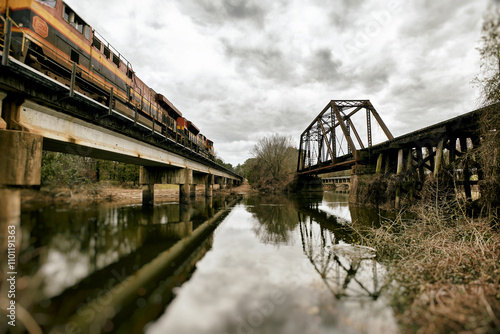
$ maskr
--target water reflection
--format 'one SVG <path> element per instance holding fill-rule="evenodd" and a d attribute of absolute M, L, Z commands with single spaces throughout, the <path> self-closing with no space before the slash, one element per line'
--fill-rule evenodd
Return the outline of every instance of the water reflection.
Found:
<path fill-rule="evenodd" d="M 263 243 L 276 245 L 287 244 L 294 241 L 292 237 L 292 233 L 296 228 L 299 222 L 295 213 L 294 203 L 286 200 L 285 196 L 267 196 L 265 197 L 250 197 L 246 202 L 247 210 L 257 219 L 258 223 L 254 225 L 253 230 L 257 236 Z"/>
<path fill-rule="evenodd" d="M 351 218 L 345 212 L 349 209 L 345 195 L 319 194 L 298 197 L 249 197 L 241 204 L 236 206 L 216 231 L 213 246 L 209 253 L 197 263 L 197 269 L 190 280 L 179 289 L 176 297 L 160 318 L 148 325 L 146 332 L 150 334 L 161 333 L 205 333 L 209 334 L 230 333 L 382 333 L 397 332 L 391 310 L 382 296 L 384 268 L 374 260 L 374 250 L 353 246 L 355 240 L 350 232 Z"/>
<path fill-rule="evenodd" d="M 180 206 L 176 203 L 157 205 L 147 210 L 139 206 L 93 206 L 81 208 L 57 207 L 25 211 L 22 218 L 23 249 L 20 255 L 21 284 L 18 302 L 30 312 L 46 333 L 52 329 L 62 332 L 163 333 L 229 334 L 236 333 L 325 333 L 394 332 L 394 321 L 382 295 L 384 268 L 374 260 L 372 250 L 353 246 L 356 242 L 349 228 L 353 223 L 345 195 L 318 193 L 301 196 L 249 197 L 233 207 L 234 199 L 224 198 L 195 202 L 188 206 Z M 365 213 L 357 212 L 359 218 Z"/>
<path fill-rule="evenodd" d="M 375 256 L 375 250 L 366 248 L 359 246 L 343 243 L 337 239 L 334 233 L 312 223 L 312 221 L 300 221 L 300 229 L 304 252 L 335 298 L 340 299 L 345 297 L 354 298 L 358 298 L 369 297 L 375 300 L 379 297 L 383 286 L 379 285 L 379 276 L 385 274 L 385 269 L 373 259 Z"/>
<path fill-rule="evenodd" d="M 21 226 L 23 243 L 19 258 L 20 284 L 17 301 L 29 311 L 43 328 L 49 328 L 58 323 L 63 324 L 85 303 L 96 300 L 106 294 L 179 241 L 192 235 L 197 228 L 221 209 L 226 209 L 229 201 L 225 198 L 217 198 L 197 201 L 188 206 L 181 206 L 176 203 L 167 203 L 148 208 L 135 205 L 121 206 L 97 205 L 85 207 L 45 207 L 27 210 L 22 213 Z M 168 271 L 168 282 L 163 285 L 171 288 L 187 278 L 197 260 L 204 255 L 211 246 L 211 238 L 206 238 L 197 248 L 188 250 L 186 257 L 190 265 L 173 268 L 178 272 Z M 153 294 L 158 302 L 158 296 L 169 295 L 170 291 Z M 141 298 L 150 293 L 148 289 L 142 288 Z"/>

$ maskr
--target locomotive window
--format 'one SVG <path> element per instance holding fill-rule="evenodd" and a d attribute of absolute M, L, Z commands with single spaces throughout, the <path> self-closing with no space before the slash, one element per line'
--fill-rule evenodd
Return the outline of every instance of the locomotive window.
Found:
<path fill-rule="evenodd" d="M 71 50 L 71 61 L 76 62 L 74 63 L 79 64 L 79 55 L 75 50 Z"/>
<path fill-rule="evenodd" d="M 127 67 L 127 76 L 131 79 L 133 78 L 133 74 L 134 74 L 133 70 L 129 67 Z"/>
<path fill-rule="evenodd" d="M 79 17 L 76 14 L 71 8 L 65 5 L 63 14 L 63 18 L 71 25 L 81 33 L 83 34 L 83 30 L 85 25 L 86 25 L 84 21 Z"/>
<path fill-rule="evenodd" d="M 113 61 L 118 68 L 120 64 L 120 60 L 118 56 L 114 54 L 113 55 Z"/>
<path fill-rule="evenodd" d="M 104 46 L 104 55 L 109 59 L 111 55 L 110 49 L 106 46 Z"/>
<path fill-rule="evenodd" d="M 85 38 L 89 40 L 90 38 L 90 27 L 87 25 L 85 25 L 84 28 L 84 34 Z"/>
<path fill-rule="evenodd" d="M 55 0 L 36 0 L 36 1 L 41 3 L 45 5 L 50 7 L 55 8 L 56 6 L 57 1 Z"/>
<path fill-rule="evenodd" d="M 98 49 L 100 52 L 101 50 L 101 44 L 102 44 L 100 40 L 96 37 L 94 35 L 93 40 L 93 41 L 92 45 Z"/>

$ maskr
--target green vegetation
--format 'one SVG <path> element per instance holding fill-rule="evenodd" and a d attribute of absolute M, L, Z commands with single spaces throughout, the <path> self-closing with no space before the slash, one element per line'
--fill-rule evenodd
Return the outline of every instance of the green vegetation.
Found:
<path fill-rule="evenodd" d="M 42 155 L 41 184 L 50 188 L 59 187 L 66 187 L 73 188 L 74 186 L 103 181 L 110 181 L 122 185 L 137 185 L 139 181 L 139 166 L 111 161 L 101 160 L 85 157 L 60 153 L 44 151 Z"/>

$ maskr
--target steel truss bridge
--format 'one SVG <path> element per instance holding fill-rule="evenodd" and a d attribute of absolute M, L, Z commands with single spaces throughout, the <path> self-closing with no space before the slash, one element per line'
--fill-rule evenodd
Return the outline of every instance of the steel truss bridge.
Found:
<path fill-rule="evenodd" d="M 395 138 L 393 136 L 369 100 L 332 100 L 306 129 L 301 135 L 297 171 L 298 176 L 318 175 L 345 170 L 351 170 L 351 202 L 357 202 L 354 193 L 360 189 L 360 175 L 382 175 L 387 178 L 393 175 L 397 175 L 400 185 L 404 181 L 413 188 L 419 188 L 424 182 L 427 175 L 437 176 L 444 167 L 452 174 L 456 184 L 461 186 L 467 198 L 471 198 L 471 186 L 478 183 L 483 177 L 472 150 L 480 145 L 479 120 L 481 114 L 485 112 L 500 112 L 500 103 L 484 107 Z M 387 140 L 375 145 L 372 140 L 372 130 L 373 118 L 378 123 Z M 353 183 L 358 185 L 352 188 Z"/>
<path fill-rule="evenodd" d="M 372 147 L 372 117 L 376 121 L 383 131 L 388 140 L 394 140 L 393 136 L 374 107 L 369 100 L 331 100 L 301 135 L 300 139 L 299 156 L 297 170 L 299 174 L 320 174 L 341 169 L 346 169 L 358 162 L 358 150 Z M 363 132 L 359 131 L 361 124 L 355 124 L 354 120 L 355 116 L 364 118 L 367 126 L 363 126 Z M 366 140 L 362 140 L 362 133 L 366 136 Z"/>

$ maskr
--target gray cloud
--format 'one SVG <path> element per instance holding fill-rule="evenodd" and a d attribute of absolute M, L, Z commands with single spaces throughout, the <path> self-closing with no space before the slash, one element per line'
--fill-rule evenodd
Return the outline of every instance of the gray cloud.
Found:
<path fill-rule="evenodd" d="M 289 0 L 266 1 L 262 0 L 168 1 L 144 0 L 139 4 L 133 0 L 85 1 L 67 0 L 68 4 L 108 39 L 132 64 L 140 78 L 157 91 L 165 95 L 214 142 L 216 151 L 228 162 L 235 164 L 244 162 L 259 137 L 276 132 L 298 136 L 331 99 L 370 99 L 394 134 L 402 134 L 470 110 L 475 106 L 477 92 L 470 83 L 479 70 L 476 49 L 480 34 L 481 20 L 486 4 L 491 1 L 445 0 L 441 1 L 421 0 L 379 2 L 362 0 L 313 0 L 309 1 Z"/>
<path fill-rule="evenodd" d="M 180 8 L 187 14 L 193 17 L 194 21 L 201 25 L 209 25 L 222 26 L 228 24 L 235 24 L 235 22 L 242 22 L 249 23 L 257 27 L 263 27 L 266 14 L 266 10 L 263 2 L 256 1 L 236 0 L 226 0 L 204 1 L 188 0 L 179 3 Z"/>
<path fill-rule="evenodd" d="M 323 48 L 315 51 L 312 56 L 308 59 L 306 61 L 307 74 L 303 78 L 308 81 L 313 81 L 330 82 L 339 79 L 339 69 L 341 65 L 341 61 L 334 59 L 330 49 Z"/>

